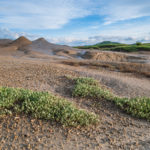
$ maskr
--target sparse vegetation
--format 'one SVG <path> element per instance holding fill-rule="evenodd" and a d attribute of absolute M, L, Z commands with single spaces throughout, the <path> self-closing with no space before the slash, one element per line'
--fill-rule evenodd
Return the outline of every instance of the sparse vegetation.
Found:
<path fill-rule="evenodd" d="M 150 121 L 150 98 L 146 97 L 142 97 L 132 98 L 128 99 L 130 98 L 124 98 L 114 97 L 113 100 L 120 108 L 133 116 L 140 118 L 142 118 L 146 119 Z"/>
<path fill-rule="evenodd" d="M 116 96 L 108 90 L 103 88 L 99 85 L 98 85 L 97 81 L 94 80 L 89 78 L 78 78 L 74 79 L 76 84 L 75 85 L 72 95 L 75 96 L 87 98 L 95 98 L 99 100 L 102 98 L 113 102 L 123 110 L 132 115 L 137 117 L 142 118 L 149 120 L 150 120 L 150 98 L 145 97 L 141 98 L 123 98 Z"/>
<path fill-rule="evenodd" d="M 96 124 L 98 121 L 97 117 L 95 114 L 88 112 L 85 110 L 78 109 L 75 105 L 68 101 L 64 99 L 55 96 L 47 92 L 37 92 L 23 89 L 15 88 L 1 87 L 0 90 L 0 115 L 1 117 L 7 114 L 17 114 L 22 113 L 28 115 L 30 115 L 35 118 L 44 119 L 58 122 L 59 123 L 66 126 L 75 126 L 73 127 L 80 126 L 87 126 L 91 124 Z"/>
<path fill-rule="evenodd" d="M 109 99 L 113 96 L 112 95 L 109 91 L 99 87 L 98 82 L 93 79 L 89 78 L 79 78 L 75 79 L 76 83 L 75 87 L 72 94 L 73 94 L 73 96 L 87 97 L 90 98 L 105 98 Z"/>
<path fill-rule="evenodd" d="M 24 46 L 24 39 L 12 47 L 10 42 L 0 47 L 0 137 L 1 149 L 120 149 L 137 149 L 149 147 L 148 140 L 150 133 L 149 127 L 150 123 L 140 119 L 135 119 L 124 113 L 126 112 L 141 118 L 149 118 L 149 98 L 144 98 L 139 100 L 135 99 L 121 98 L 111 93 L 112 88 L 118 95 L 122 95 L 130 97 L 134 97 L 137 95 L 150 97 L 150 83 L 149 79 L 144 77 L 150 77 L 150 72 L 149 61 L 149 52 L 142 52 L 127 55 L 122 53 L 104 52 L 88 50 L 76 50 L 66 46 L 60 46 L 49 43 L 43 39 L 38 39 L 28 46 Z M 80 76 L 92 76 L 97 78 L 101 78 L 101 82 L 105 85 L 109 86 L 110 90 L 108 90 L 98 82 L 90 78 L 81 78 L 71 79 Z M 35 91 L 55 91 L 57 95 L 45 92 L 32 92 Z M 99 50 L 115 48 L 116 43 L 113 43 L 111 47 L 102 48 Z M 11 88 L 3 88 L 6 87 L 19 87 L 31 90 Z M 98 123 L 98 118 L 100 118 L 100 123 L 96 127 L 92 124 Z M 55 96 L 59 95 L 71 98 L 67 99 Z M 83 86 L 78 86 L 78 90 L 74 92 L 77 84 Z M 86 126 L 91 125 L 82 129 L 77 126 Z M 104 46 L 111 43 L 103 42 Z M 75 97 L 70 96 L 73 91 Z M 139 47 L 146 45 L 142 43 Z M 89 112 L 96 112 L 96 115 Z M 75 128 L 64 126 L 74 126 Z M 83 107 L 85 110 L 78 109 Z M 82 96 L 86 98 L 78 98 Z M 58 48 L 62 49 L 57 51 Z"/>

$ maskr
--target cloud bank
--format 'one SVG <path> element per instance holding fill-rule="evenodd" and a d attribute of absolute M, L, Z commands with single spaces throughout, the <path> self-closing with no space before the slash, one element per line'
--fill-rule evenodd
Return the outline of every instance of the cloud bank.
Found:
<path fill-rule="evenodd" d="M 150 1 L 148 0 L 119 0 L 111 0 L 113 1 L 108 1 L 108 5 L 105 6 L 100 13 L 105 15 L 105 24 L 110 24 L 118 21 L 122 21 L 127 20 L 139 18 L 147 16 L 150 16 Z"/>
<path fill-rule="evenodd" d="M 105 40 L 109 40 L 119 42 L 132 43 L 138 41 L 149 42 L 150 32 L 150 1 L 148 0 L 97 0 L 33 0 L 27 0 L 23 1 L 17 0 L 9 1 L 11 0 L 0 0 L 0 38 L 6 38 L 15 39 L 20 36 L 23 35 L 27 36 L 29 39 L 33 40 L 41 36 L 47 37 L 48 40 L 55 43 L 73 45 L 77 45 L 94 44 Z M 81 31 L 80 24 L 84 23 L 84 18 L 88 17 L 90 16 L 94 17 L 97 16 L 102 19 L 98 19 L 94 22 L 92 19 L 88 22 L 92 22 L 92 26 L 86 26 L 86 22 L 83 26 Z M 67 34 L 65 34 L 64 26 L 68 25 L 70 22 L 72 26 L 69 28 L 74 28 Z M 57 36 L 51 36 L 51 31 L 57 31 Z M 74 19 L 79 19 L 80 21 L 75 24 Z M 63 31 L 64 35 L 60 35 L 58 31 Z M 74 30 L 75 26 L 79 26 L 75 32 Z M 37 33 L 31 31 L 39 31 Z M 45 31 L 45 34 L 42 33 Z M 143 18 L 147 18 L 147 20 Z"/>
<path fill-rule="evenodd" d="M 19 32 L 19 33 L 11 31 L 7 28 L 0 28 L 0 39 L 10 39 L 14 40 L 20 37 L 21 36 L 25 36 L 30 39 L 33 40 L 37 39 L 37 38 L 41 36 L 37 35 L 36 35 L 23 32 Z"/>
<path fill-rule="evenodd" d="M 127 35 L 123 37 L 119 31 L 120 34 L 113 34 L 114 30 L 113 32 L 112 30 L 112 34 L 103 34 L 103 33 L 99 35 L 95 36 L 91 36 L 83 38 L 84 37 L 78 38 L 80 37 L 59 37 L 61 38 L 56 37 L 52 38 L 48 37 L 46 38 L 49 42 L 58 44 L 74 46 L 85 45 L 90 45 L 98 43 L 104 41 L 111 41 L 115 42 L 126 43 L 131 44 L 137 42 L 137 41 L 145 43 L 150 43 L 150 32 L 146 34 L 143 34 L 143 36 L 131 36 L 133 35 L 127 36 Z M 29 39 L 31 40 L 35 40 L 41 37 L 40 35 L 36 35 L 23 32 L 21 33 L 13 32 L 8 29 L 4 28 L 0 28 L 0 39 L 16 39 L 21 36 L 25 36 Z"/>
<path fill-rule="evenodd" d="M 25 0 L 27 1 L 14 0 L 11 2 L 8 0 L 4 0 L 6 1 L 0 1 L 0 22 L 5 26 L 9 28 L 31 29 L 55 29 L 60 28 L 64 25 L 68 23 L 71 19 L 83 17 L 91 14 L 91 10 L 89 9 L 88 8 L 91 3 L 89 0 L 61 0 L 56 1 L 52 0 Z M 87 6 L 86 2 L 87 3 L 89 4 Z"/>
<path fill-rule="evenodd" d="M 24 1 L 16 0 L 11 1 L 7 0 L 3 1 L 4 0 L 0 1 L 0 24 L 1 24 L 6 27 L 10 28 L 31 29 L 55 29 L 63 27 L 66 24 L 73 19 L 78 18 L 80 18 L 91 15 L 96 15 L 103 16 L 104 18 L 104 24 L 108 24 L 120 21 L 137 18 L 145 16 L 150 16 L 150 1 L 148 0 L 119 0 L 82 0 L 56 0 L 58 1 L 50 0 L 28 0 Z"/>

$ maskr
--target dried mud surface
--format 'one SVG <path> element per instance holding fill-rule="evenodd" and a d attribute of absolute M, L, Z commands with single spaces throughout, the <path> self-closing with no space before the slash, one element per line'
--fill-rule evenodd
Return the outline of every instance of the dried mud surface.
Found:
<path fill-rule="evenodd" d="M 70 90 L 73 85 L 65 76 L 80 77 L 78 76 L 93 77 L 109 88 L 118 95 L 127 97 L 144 96 L 150 96 L 150 80 L 146 77 L 137 77 L 130 73 L 126 73 L 116 72 L 104 69 L 95 69 L 95 70 L 82 66 L 71 66 L 62 63 L 62 60 L 54 58 L 38 59 L 40 58 L 16 58 L 8 56 L 0 56 L 0 86 L 19 87 L 41 91 L 50 91 L 59 96 L 64 97 L 82 108 L 87 109 L 99 115 L 100 123 L 97 127 L 82 129 L 64 128 L 59 125 L 49 121 L 32 119 L 30 116 L 19 115 L 21 116 L 8 116 L 4 118 L 0 118 L 0 149 L 5 150 L 14 149 L 12 150 L 25 149 L 50 150 L 48 149 L 57 150 L 84 150 L 82 149 L 91 150 L 130 150 L 150 150 L 150 123 L 144 120 L 134 118 L 121 111 L 113 104 L 104 100 L 100 101 L 88 99 L 75 98 L 71 97 Z"/>

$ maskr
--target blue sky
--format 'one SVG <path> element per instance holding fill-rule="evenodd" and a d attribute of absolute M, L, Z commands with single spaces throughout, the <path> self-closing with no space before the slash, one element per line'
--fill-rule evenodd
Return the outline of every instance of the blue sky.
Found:
<path fill-rule="evenodd" d="M 32 40 L 40 37 L 44 37 L 51 42 L 55 43 L 73 45 L 79 45 L 92 44 L 103 41 L 107 40 L 126 43 L 133 43 L 137 41 L 150 42 L 150 0 L 85 0 L 32 0 L 27 0 L 23 1 L 19 0 L 0 0 L 0 38 L 9 38 L 13 39 L 17 38 L 22 35 L 27 37 Z"/>

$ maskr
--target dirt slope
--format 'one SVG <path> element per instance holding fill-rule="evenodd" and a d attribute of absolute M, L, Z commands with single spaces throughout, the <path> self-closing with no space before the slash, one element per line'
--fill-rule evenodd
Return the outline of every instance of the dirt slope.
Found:
<path fill-rule="evenodd" d="M 0 46 L 4 46 L 7 45 L 13 41 L 9 39 L 0 39 Z"/>
<path fill-rule="evenodd" d="M 18 48 L 15 46 L 11 46 L 7 47 L 1 47 L 0 50 L 0 55 L 12 55 L 16 53 Z"/>
<path fill-rule="evenodd" d="M 27 45 L 25 49 L 29 50 L 36 51 L 47 54 L 51 55 L 55 55 L 58 51 L 63 51 L 61 52 L 65 51 L 69 51 L 68 52 L 72 50 L 76 50 L 75 49 L 68 46 L 54 44 L 50 43 L 43 38 L 40 38 L 36 40 L 32 42 L 33 43 L 28 46 Z"/>
<path fill-rule="evenodd" d="M 34 51 L 25 49 L 25 46 L 30 45 L 32 42 L 26 38 L 22 36 L 23 37 L 20 37 L 17 39 L 13 41 L 11 40 L 0 40 L 0 45 L 1 43 L 0 50 L 0 55 L 5 56 L 17 57 L 20 58 L 18 57 L 34 58 L 49 58 L 49 56 L 48 56 L 43 53 L 37 52 L 39 51 Z"/>
<path fill-rule="evenodd" d="M 103 61 L 124 61 L 128 58 L 127 57 L 125 54 L 121 53 L 104 52 L 98 51 L 100 52 L 96 51 L 89 51 L 85 52 L 85 53 L 82 57 L 86 59 L 98 60 Z"/>
<path fill-rule="evenodd" d="M 11 46 L 15 46 L 19 48 L 18 49 L 23 47 L 32 43 L 32 42 L 25 37 L 23 36 L 22 36 L 10 43 Z"/>

